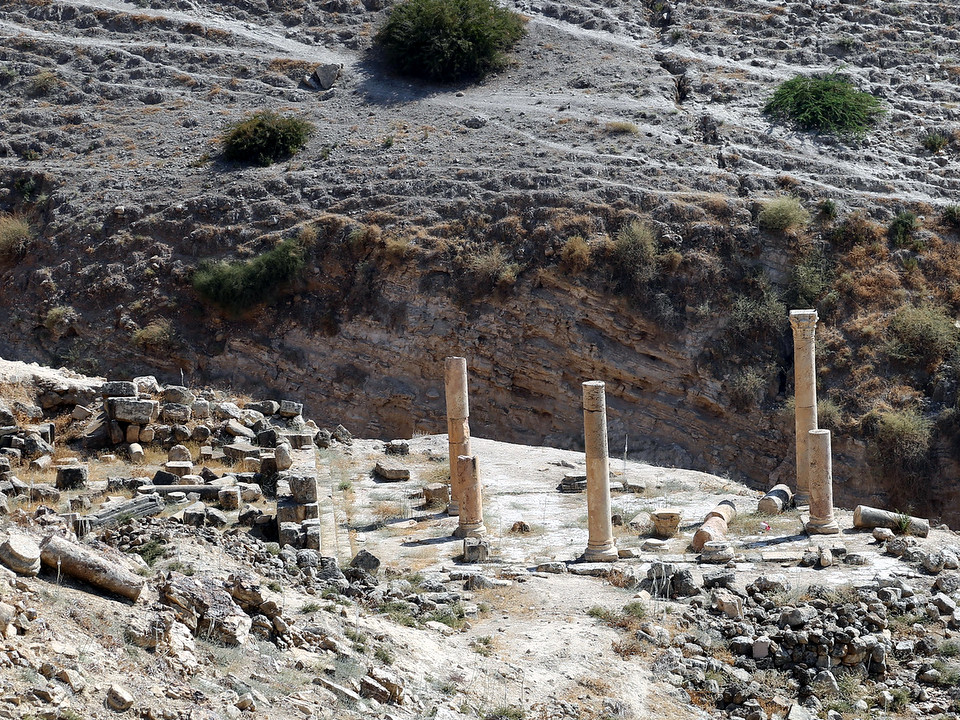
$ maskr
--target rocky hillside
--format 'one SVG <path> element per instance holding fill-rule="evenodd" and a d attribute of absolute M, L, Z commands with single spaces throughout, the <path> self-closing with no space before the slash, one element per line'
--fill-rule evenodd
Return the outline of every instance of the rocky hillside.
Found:
<path fill-rule="evenodd" d="M 146 373 L 299 396 L 318 423 L 342 422 L 360 436 L 397 436 L 442 429 L 441 361 L 448 354 L 470 358 L 475 433 L 510 440 L 577 446 L 580 434 L 579 381 L 607 379 L 612 439 L 640 457 L 750 480 L 761 486 L 792 475 L 792 356 L 786 309 L 814 305 L 821 313 L 821 418 L 835 431 L 837 499 L 851 505 L 869 496 L 959 521 L 954 319 L 960 302 L 956 220 L 957 182 L 958 17 L 950 4 L 719 2 L 513 4 L 529 21 L 509 69 L 475 85 L 437 86 L 393 78 L 372 49 L 372 36 L 390 9 L 377 0 L 219 2 L 12 0 L 0 18 L 0 209 L 29 223 L 33 239 L 5 253 L 0 275 L 5 325 L 0 354 L 115 375 Z M 876 129 L 858 141 L 798 131 L 761 113 L 776 86 L 795 74 L 840 70 L 881 100 L 886 113 Z M 205 259 L 255 259 L 285 240 L 295 241 L 304 253 L 305 270 L 243 313 L 228 313 L 197 294 L 190 280 Z M 229 124 L 265 107 L 300 116 L 316 125 L 308 146 L 291 160 L 264 169 L 223 161 L 218 139 Z M 796 196 L 811 214 L 811 222 L 782 233 L 757 223 L 762 204 L 781 195 Z M 316 90 L 301 81 L 315 66 L 343 65 L 332 89 Z M 635 219 L 652 233 L 633 256 L 619 238 Z"/>

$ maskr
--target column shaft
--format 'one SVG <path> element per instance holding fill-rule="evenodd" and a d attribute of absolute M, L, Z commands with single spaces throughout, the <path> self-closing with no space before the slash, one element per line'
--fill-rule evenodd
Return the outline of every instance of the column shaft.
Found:
<path fill-rule="evenodd" d="M 810 516 L 806 528 L 809 534 L 835 534 L 840 532 L 834 516 L 832 479 L 831 437 L 830 430 L 818 430 L 809 431 L 809 454 L 810 458 L 809 495 L 810 499 L 809 506 Z"/>
<path fill-rule="evenodd" d="M 794 341 L 795 387 L 795 410 L 797 489 L 795 501 L 797 505 L 807 504 L 809 500 L 809 432 L 818 428 L 815 357 L 815 331 L 818 318 L 816 310 L 791 310 L 790 315 Z"/>
<path fill-rule="evenodd" d="M 459 475 L 457 457 L 471 455 L 469 424 L 469 407 L 467 381 L 466 359 L 462 357 L 447 357 L 444 363 L 445 392 L 447 416 L 449 465 L 450 471 L 451 499 L 447 509 L 448 515 L 458 516 L 462 485 Z"/>
<path fill-rule="evenodd" d="M 459 511 L 459 525 L 454 534 L 458 537 L 473 537 L 482 538 L 486 531 L 483 521 L 482 506 L 482 495 L 480 479 L 476 458 L 472 456 L 461 456 L 457 457 L 458 475 L 462 483 L 461 497 Z"/>
<path fill-rule="evenodd" d="M 588 532 L 588 544 L 583 557 L 588 561 L 608 561 L 617 559 L 618 555 L 613 539 L 609 478 L 609 469 L 605 396 L 605 384 L 601 381 L 589 381 L 582 383 L 587 480 Z"/>

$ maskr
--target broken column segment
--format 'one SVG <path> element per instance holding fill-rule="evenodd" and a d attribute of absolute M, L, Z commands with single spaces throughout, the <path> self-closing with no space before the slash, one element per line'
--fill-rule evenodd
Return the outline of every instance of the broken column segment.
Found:
<path fill-rule="evenodd" d="M 809 534 L 837 534 L 840 530 L 834 516 L 832 480 L 831 431 L 819 429 L 809 431 L 808 448 L 810 461 L 809 478 L 809 499 L 810 517 L 805 527 Z"/>
<path fill-rule="evenodd" d="M 703 523 L 694 536 L 692 544 L 694 551 L 700 552 L 707 541 L 722 541 L 726 539 L 726 533 L 728 529 L 728 524 L 736 518 L 737 512 L 735 505 L 731 500 L 724 500 L 715 507 L 705 518 Z"/>
<path fill-rule="evenodd" d="M 588 543 L 583 558 L 588 561 L 612 561 L 618 558 L 612 531 L 605 393 L 605 383 L 601 381 L 589 381 L 582 383 L 587 481 L 588 531 Z"/>
<path fill-rule="evenodd" d="M 471 456 L 469 425 L 469 408 L 466 359 L 462 357 L 447 357 L 444 363 L 444 369 L 449 451 L 449 458 L 451 493 L 451 500 L 447 510 L 450 516 L 459 515 L 459 506 L 462 487 L 462 481 L 458 474 L 458 456 Z"/>
<path fill-rule="evenodd" d="M 793 332 L 794 346 L 796 454 L 797 476 L 796 505 L 806 505 L 809 501 L 809 432 L 818 428 L 815 359 L 815 333 L 818 316 L 815 309 L 790 310 L 790 320 Z"/>
<path fill-rule="evenodd" d="M 476 456 L 459 456 L 457 460 L 458 474 L 462 483 L 459 511 L 459 524 L 454 536 L 465 538 L 470 537 L 482 538 L 486 532 L 483 521 L 482 506 L 482 494 Z"/>
<path fill-rule="evenodd" d="M 854 526 L 858 528 L 871 528 L 882 527 L 897 530 L 904 534 L 910 534 L 926 538 L 930 529 L 929 521 L 925 519 L 911 516 L 901 513 L 888 511 L 867 506 L 859 505 L 854 509 Z"/>
<path fill-rule="evenodd" d="M 782 512 L 791 505 L 793 498 L 793 493 L 787 484 L 778 484 L 769 490 L 758 502 L 758 512 L 763 514 L 772 515 L 778 514 Z"/>
<path fill-rule="evenodd" d="M 70 542 L 56 535 L 49 535 L 40 544 L 42 563 L 58 572 L 84 581 L 90 584 L 134 601 L 138 598 L 144 584 L 144 578 L 140 577 L 84 547 Z"/>

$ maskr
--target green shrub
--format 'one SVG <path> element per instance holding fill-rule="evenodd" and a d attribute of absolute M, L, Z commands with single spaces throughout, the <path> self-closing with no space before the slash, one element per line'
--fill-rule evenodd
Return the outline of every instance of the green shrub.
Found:
<path fill-rule="evenodd" d="M 821 217 L 827 220 L 835 220 L 838 214 L 838 204 L 832 199 L 828 198 L 823 200 L 819 203 L 818 210 Z"/>
<path fill-rule="evenodd" d="M 731 404 L 738 412 L 745 412 L 758 405 L 762 398 L 762 394 L 767 384 L 767 380 L 763 375 L 753 368 L 747 368 L 730 379 L 727 389 Z"/>
<path fill-rule="evenodd" d="M 877 420 L 874 448 L 883 466 L 898 473 L 916 474 L 922 472 L 927 467 L 927 459 L 932 437 L 932 424 L 916 410 L 880 412 Z"/>
<path fill-rule="evenodd" d="M 616 235 L 611 248 L 610 259 L 613 276 L 617 281 L 619 290 L 628 294 L 633 294 L 656 276 L 658 243 L 654 229 L 645 222 L 634 220 L 621 228 Z"/>
<path fill-rule="evenodd" d="M 30 85 L 30 91 L 35 95 L 47 95 L 57 88 L 60 84 L 60 80 L 57 78 L 56 74 L 50 71 L 42 71 L 32 78 Z"/>
<path fill-rule="evenodd" d="M 150 349 L 163 350 L 169 347 L 173 340 L 174 335 L 172 326 L 169 320 L 163 318 L 159 318 L 152 321 L 142 328 L 135 331 L 133 338 L 134 344 L 138 347 L 146 349 Z"/>
<path fill-rule="evenodd" d="M 888 351 L 891 356 L 898 360 L 917 363 L 927 368 L 937 365 L 957 347 L 958 331 L 952 318 L 945 314 L 941 309 L 929 306 L 902 306 L 896 310 L 889 323 L 889 334 Z"/>
<path fill-rule="evenodd" d="M 22 256 L 31 241 L 33 233 L 29 224 L 23 217 L 16 215 L 0 214 L 0 257 L 7 258 Z"/>
<path fill-rule="evenodd" d="M 824 429 L 828 429 L 836 432 L 841 430 L 843 426 L 843 412 L 839 405 L 831 399 L 820 399 L 817 403 L 817 408 L 818 426 Z"/>
<path fill-rule="evenodd" d="M 764 107 L 763 112 L 777 118 L 791 121 L 795 126 L 803 130 L 814 130 L 844 136 L 863 136 L 885 113 L 879 100 L 871 94 L 858 90 L 850 79 L 836 73 L 827 75 L 805 76 L 799 75 L 781 84 Z"/>
<path fill-rule="evenodd" d="M 844 219 L 841 223 L 837 225 L 829 235 L 830 241 L 841 247 L 850 247 L 857 245 L 874 243 L 880 240 L 883 232 L 882 227 L 873 222 L 863 212 L 856 212 Z"/>
<path fill-rule="evenodd" d="M 299 118 L 285 117 L 271 111 L 261 111 L 229 127 L 222 137 L 225 158 L 265 166 L 292 155 L 306 144 L 308 138 L 313 129 L 312 124 Z"/>
<path fill-rule="evenodd" d="M 814 307 L 821 298 L 830 290 L 832 275 L 830 264 L 824 254 L 820 252 L 813 252 L 803 258 L 791 270 L 790 277 L 785 299 L 790 307 L 797 308 L 803 308 Z"/>
<path fill-rule="evenodd" d="M 486 250 L 470 256 L 466 262 L 466 269 L 480 285 L 487 288 L 494 287 L 506 288 L 513 285 L 516 281 L 520 270 L 520 265 L 511 261 L 498 244 Z"/>
<path fill-rule="evenodd" d="M 920 136 L 920 142 L 924 149 L 932 153 L 936 153 L 946 148 L 950 141 L 949 136 L 945 133 L 935 130 L 931 130 L 924 133 Z"/>
<path fill-rule="evenodd" d="M 764 288 L 762 296 L 756 299 L 743 294 L 735 299 L 732 307 L 729 328 L 736 339 L 762 340 L 771 340 L 777 337 L 785 330 L 788 323 L 788 315 L 786 306 L 770 288 Z"/>
<path fill-rule="evenodd" d="M 944 208 L 942 215 L 943 222 L 955 228 L 960 228 L 960 205 L 953 204 L 955 205 L 950 205 Z"/>
<path fill-rule="evenodd" d="M 522 19 L 517 14 L 499 7 L 491 0 L 404 0 L 394 7 L 389 17 L 375 37 L 375 41 L 384 51 L 388 61 L 400 73 L 442 82 L 478 78 L 505 66 L 505 52 L 524 35 Z"/>
<path fill-rule="evenodd" d="M 782 196 L 766 202 L 758 215 L 758 224 L 762 227 L 770 230 L 781 231 L 802 227 L 808 224 L 810 220 L 810 214 L 803 207 L 798 198 L 790 196 Z"/>
<path fill-rule="evenodd" d="M 591 261 L 591 251 L 589 243 L 581 236 L 577 235 L 566 240 L 561 250 L 561 266 L 566 270 L 573 273 L 580 272 L 587 269 L 590 265 Z"/>
<path fill-rule="evenodd" d="M 910 211 L 904 210 L 899 212 L 891 222 L 888 228 L 888 234 L 892 242 L 898 247 L 903 247 L 908 245 L 915 230 L 919 229 L 919 224 L 916 214 Z"/>
<path fill-rule="evenodd" d="M 291 239 L 282 242 L 272 249 L 250 260 L 200 264 L 194 274 L 192 280 L 194 288 L 205 298 L 232 312 L 242 312 L 273 297 L 278 289 L 294 280 L 304 268 L 303 248 L 299 242 Z"/>
<path fill-rule="evenodd" d="M 504 705 L 495 708 L 483 716 L 483 720 L 524 720 L 526 716 L 524 709 L 513 706 Z"/>

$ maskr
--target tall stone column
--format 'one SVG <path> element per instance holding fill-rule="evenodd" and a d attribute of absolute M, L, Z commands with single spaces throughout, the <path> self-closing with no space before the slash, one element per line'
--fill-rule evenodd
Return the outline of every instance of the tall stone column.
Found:
<path fill-rule="evenodd" d="M 815 309 L 790 310 L 790 321 L 793 329 L 795 377 L 795 420 L 796 442 L 797 486 L 795 497 L 795 505 L 804 505 L 809 503 L 809 432 L 818 428 L 816 385 L 815 352 L 815 332 L 818 316 Z"/>
<path fill-rule="evenodd" d="M 809 431 L 809 449 L 810 466 L 809 483 L 809 520 L 806 524 L 806 529 L 809 534 L 838 534 L 840 530 L 834 516 L 832 479 L 831 434 L 829 430 L 818 429 Z"/>
<path fill-rule="evenodd" d="M 588 529 L 588 544 L 583 557 L 588 561 L 615 561 L 618 556 L 614 543 L 611 516 L 607 430 L 605 398 L 605 384 L 601 381 L 582 382 L 587 481 Z"/>
<path fill-rule="evenodd" d="M 469 425 L 469 410 L 466 359 L 462 357 L 446 357 L 444 364 L 445 390 L 449 449 L 449 462 L 451 485 L 450 502 L 447 509 L 448 515 L 454 516 L 458 515 L 462 489 L 462 484 L 459 474 L 458 456 L 471 456 Z"/>
<path fill-rule="evenodd" d="M 476 457 L 460 455 L 457 459 L 458 475 L 462 484 L 459 511 L 459 525 L 454 535 L 461 538 L 471 537 L 480 538 L 484 537 L 486 530 L 483 522 L 481 486 Z"/>

